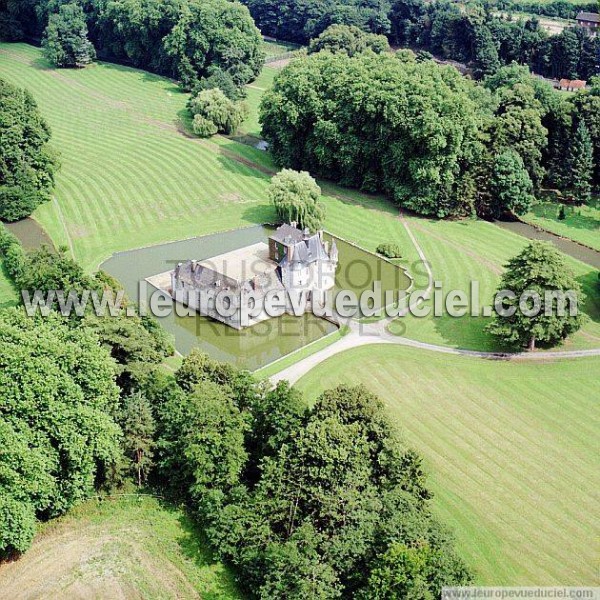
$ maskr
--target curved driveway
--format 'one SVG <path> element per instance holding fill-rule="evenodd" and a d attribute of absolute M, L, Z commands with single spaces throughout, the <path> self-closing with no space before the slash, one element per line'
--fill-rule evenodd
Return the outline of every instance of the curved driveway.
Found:
<path fill-rule="evenodd" d="M 351 331 L 339 340 L 319 351 L 302 359 L 269 378 L 274 383 L 283 380 L 287 380 L 293 384 L 313 368 L 328 358 L 342 352 L 359 346 L 371 344 L 395 344 L 448 354 L 465 356 L 495 360 L 533 360 L 566 359 L 594 356 L 600 356 L 600 348 L 585 350 L 561 351 L 547 351 L 512 353 L 505 353 L 478 351 L 431 344 L 410 339 L 392 334 L 386 328 L 392 319 L 382 319 L 381 321 L 365 324 L 352 320 L 346 322 Z M 428 273 L 428 284 L 417 304 L 430 297 L 433 284 L 433 274 L 430 266 L 421 248 L 404 218 L 400 215 L 401 220 Z M 408 307 L 401 312 L 404 316 L 408 311 Z"/>

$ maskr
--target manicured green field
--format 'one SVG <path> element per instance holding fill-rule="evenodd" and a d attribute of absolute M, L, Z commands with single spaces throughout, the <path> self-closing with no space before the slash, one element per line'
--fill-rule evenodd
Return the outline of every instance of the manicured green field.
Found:
<path fill-rule="evenodd" d="M 504 265 L 510 258 L 518 253 L 529 242 L 524 238 L 488 222 L 477 220 L 468 220 L 460 222 L 426 220 L 409 217 L 408 221 L 414 234 L 431 264 L 435 279 L 442 282 L 444 291 L 456 289 L 468 292 L 471 280 L 478 282 L 481 305 L 490 305 Z M 438 318 L 415 318 L 410 316 L 399 320 L 393 329 L 395 333 L 430 343 L 473 349 L 502 350 L 494 339 L 483 331 L 487 321 L 484 317 L 466 317 L 458 319 L 446 315 Z M 588 297 L 583 309 L 591 317 L 582 330 L 564 343 L 559 349 L 576 349 L 600 347 L 600 293 L 597 283 L 597 271 L 592 267 L 566 256 L 567 264 L 575 273 Z"/>
<path fill-rule="evenodd" d="M 119 598 L 128 599 L 149 598 L 173 599 L 178 598 L 197 598 L 231 600 L 244 597 L 237 591 L 233 575 L 221 564 L 213 560 L 200 534 L 186 514 L 179 509 L 150 497 L 133 494 L 99 502 L 92 500 L 72 510 L 67 516 L 49 523 L 36 538 L 31 549 L 17 561 L 4 565 L 0 571 L 0 587 L 5 598 Z"/>
<path fill-rule="evenodd" d="M 265 91 L 270 88 L 276 75 L 278 74 L 279 69 L 273 68 L 266 65 L 258 78 L 246 87 L 247 95 L 245 102 L 249 109 L 249 115 L 240 128 L 240 132 L 255 137 L 260 138 L 261 134 L 261 128 L 258 119 L 260 101 Z"/>
<path fill-rule="evenodd" d="M 550 202 L 543 202 L 534 206 L 532 211 L 522 219 L 527 222 L 558 235 L 569 238 L 600 251 L 600 206 L 565 207 L 565 220 L 558 220 L 558 204 Z"/>
<path fill-rule="evenodd" d="M 597 517 L 597 491 L 600 487 L 600 457 L 597 440 L 600 415 L 598 400 L 600 396 L 600 358 L 541 363 L 502 363 L 381 345 L 361 347 L 330 358 L 299 381 L 298 386 L 312 400 L 323 390 L 339 383 L 362 383 L 385 400 L 393 417 L 404 432 L 407 441 L 423 455 L 435 496 L 434 505 L 442 520 L 454 528 L 461 551 L 476 571 L 479 582 L 502 585 L 598 585 L 598 565 L 600 529 Z"/>
<path fill-rule="evenodd" d="M 32 91 L 53 131 L 54 145 L 61 150 L 62 162 L 55 193 L 56 201 L 39 208 L 35 215 L 56 243 L 69 245 L 77 259 L 88 269 L 92 269 L 115 251 L 194 236 L 272 219 L 273 213 L 264 200 L 268 177 L 221 154 L 217 146 L 209 142 L 189 138 L 178 131 L 178 120 L 185 112 L 186 95 L 172 82 L 145 72 L 109 64 L 98 64 L 84 70 L 55 70 L 49 68 L 39 49 L 23 44 L 1 44 L 0 49 L 0 71 L 5 78 Z"/>

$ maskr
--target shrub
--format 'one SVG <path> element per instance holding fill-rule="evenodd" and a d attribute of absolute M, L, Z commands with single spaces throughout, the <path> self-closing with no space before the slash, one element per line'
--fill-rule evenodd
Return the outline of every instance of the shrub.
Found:
<path fill-rule="evenodd" d="M 400 249 L 398 245 L 394 243 L 382 243 L 377 246 L 376 252 L 381 255 L 387 258 L 393 259 L 397 258 L 401 258 L 401 254 Z"/>
<path fill-rule="evenodd" d="M 210 137 L 214 135 L 218 132 L 218 128 L 215 123 L 206 118 L 199 114 L 194 116 L 192 127 L 194 132 L 194 133 L 200 137 Z"/>
<path fill-rule="evenodd" d="M 207 137 L 218 132 L 229 134 L 234 133 L 246 117 L 247 110 L 244 104 L 230 100 L 220 88 L 213 88 L 201 91 L 189 101 L 188 106 L 194 117 L 193 129 L 196 134 Z"/>
<path fill-rule="evenodd" d="M 24 502 L 20 502 L 11 497 L 4 494 L 0 494 L 0 557 L 4 557 L 9 556 L 13 553 L 21 553 L 28 549 L 34 536 L 36 524 L 35 519 L 35 513 L 32 505 Z"/>

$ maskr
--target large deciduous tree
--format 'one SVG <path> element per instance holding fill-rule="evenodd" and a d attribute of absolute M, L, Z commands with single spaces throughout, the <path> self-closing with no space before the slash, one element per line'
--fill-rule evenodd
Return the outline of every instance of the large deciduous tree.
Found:
<path fill-rule="evenodd" d="M 255 78 L 261 71 L 264 60 L 261 36 L 250 15 L 247 8 L 236 2 L 230 2 L 223 0 L 190 0 L 181 11 L 172 30 L 164 39 L 164 47 L 167 55 L 174 59 L 178 77 L 186 88 L 192 89 L 203 76 L 210 75 L 210 67 L 217 67 L 230 74 L 237 85 L 242 86 Z"/>
<path fill-rule="evenodd" d="M 49 127 L 41 115 L 33 97 L 28 91 L 15 87 L 0 78 L 0 220 L 15 221 L 30 215 L 37 206 L 50 199 L 51 192 L 54 184 L 54 176 L 58 166 L 57 158 L 48 145 L 51 135 Z"/>
<path fill-rule="evenodd" d="M 538 342 L 548 345 L 555 345 L 579 329 L 583 323 L 585 318 L 581 308 L 585 297 L 581 291 L 581 287 L 568 267 L 562 255 L 547 242 L 533 241 L 518 255 L 508 262 L 498 290 L 511 292 L 512 296 L 505 296 L 500 307 L 496 307 L 496 313 L 487 329 L 505 344 L 519 348 L 527 347 L 532 351 Z M 561 301 L 557 293 L 565 295 Z M 537 302 L 532 295 L 537 295 Z"/>
<path fill-rule="evenodd" d="M 118 404 L 118 389 L 115 383 L 115 365 L 105 350 L 99 346 L 97 337 L 87 330 L 67 328 L 56 314 L 43 319 L 30 319 L 20 310 L 12 309 L 0 313 L 0 555 L 27 549 L 34 531 L 34 517 L 47 518 L 60 514 L 90 494 L 119 456 L 119 429 L 114 420 Z"/>
<path fill-rule="evenodd" d="M 373 192 L 383 191 L 407 208 L 426 215 L 444 216 L 470 214 L 473 210 L 474 191 L 470 172 L 481 151 L 478 131 L 482 126 L 482 118 L 474 98 L 473 85 L 453 69 L 439 67 L 432 62 L 401 61 L 389 54 L 362 53 L 352 57 L 342 54 L 317 53 L 293 61 L 276 79 L 273 88 L 263 96 L 260 118 L 264 135 L 278 164 L 287 168 L 304 169 L 346 185 Z"/>
<path fill-rule="evenodd" d="M 320 202 L 321 189 L 313 178 L 305 171 L 299 172 L 289 169 L 284 169 L 274 176 L 268 189 L 268 197 L 275 207 L 279 218 L 282 222 L 297 222 L 300 228 L 308 228 L 315 231 L 322 228 L 325 215 L 324 209 Z"/>
<path fill-rule="evenodd" d="M 544 111 L 542 104 L 537 98 L 535 89 L 529 84 L 517 83 L 509 87 L 500 87 L 498 91 L 498 105 L 495 112 L 495 117 L 491 127 L 491 139 L 493 151 L 500 152 L 507 149 L 511 149 L 519 153 L 523 161 L 535 188 L 538 189 L 545 175 L 545 171 L 542 161 L 543 154 L 548 142 L 548 132 L 542 122 Z"/>
<path fill-rule="evenodd" d="M 343 52 L 350 56 L 365 51 L 369 49 L 377 53 L 389 51 L 389 45 L 385 36 L 365 33 L 359 27 L 344 25 L 332 25 L 317 37 L 310 42 L 308 52 L 311 53 L 327 50 L 334 53 L 339 52 Z"/>
<path fill-rule="evenodd" d="M 92 62 L 96 55 L 94 47 L 88 38 L 88 30 L 84 12 L 79 4 L 73 2 L 61 5 L 57 13 L 50 15 L 43 39 L 43 47 L 47 58 L 58 67 L 83 67 Z"/>

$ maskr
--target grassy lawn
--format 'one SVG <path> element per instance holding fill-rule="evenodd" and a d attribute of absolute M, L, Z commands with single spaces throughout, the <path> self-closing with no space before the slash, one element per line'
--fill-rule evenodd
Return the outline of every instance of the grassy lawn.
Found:
<path fill-rule="evenodd" d="M 600 251 L 600 203 L 595 206 L 584 205 L 579 207 L 566 206 L 565 211 L 565 220 L 558 220 L 558 214 L 559 206 L 552 202 L 543 202 L 535 205 L 530 213 L 523 217 L 524 221 L 556 234 L 576 241 Z"/>
<path fill-rule="evenodd" d="M 597 585 L 600 530 L 597 518 L 597 491 L 600 486 L 600 461 L 596 433 L 600 424 L 598 400 L 600 393 L 600 358 L 542 363 L 503 363 L 443 355 L 401 347 L 371 346 L 354 349 L 328 359 L 299 381 L 298 386 L 312 400 L 323 390 L 341 382 L 364 384 L 384 400 L 410 445 L 422 453 L 435 495 L 434 505 L 442 520 L 455 529 L 460 551 L 477 572 L 478 582 L 501 585 Z"/>
<path fill-rule="evenodd" d="M 85 70 L 54 70 L 49 68 L 39 49 L 23 44 L 0 44 L 0 71 L 7 80 L 31 90 L 53 131 L 53 144 L 61 150 L 62 167 L 57 179 L 56 201 L 40 207 L 35 215 L 56 243 L 68 245 L 85 268 L 93 269 L 113 252 L 271 220 L 274 214 L 264 200 L 268 178 L 250 167 L 221 154 L 218 146 L 210 142 L 188 138 L 178 131 L 178 120 L 185 112 L 186 95 L 171 81 L 140 71 L 110 64 L 97 64 Z"/>
<path fill-rule="evenodd" d="M 332 333 L 277 360 L 255 371 L 254 376 L 260 379 L 266 379 L 301 360 L 323 349 L 337 341 L 346 335 L 349 331 L 347 327 L 343 326 Z"/>
<path fill-rule="evenodd" d="M 232 574 L 220 563 L 214 561 L 202 538 L 186 514 L 179 509 L 150 497 L 133 495 L 100 502 L 91 500 L 73 510 L 66 516 L 48 523 L 37 537 L 31 549 L 16 562 L 5 564 L 0 570 L 0 587 L 5 598 L 59 597 L 64 598 L 133 598 L 159 599 L 194 598 L 231 600 L 243 597 L 238 591 Z"/>
<path fill-rule="evenodd" d="M 468 292 L 470 280 L 478 280 L 481 305 L 490 305 L 505 263 L 525 247 L 528 242 L 525 238 L 484 221 L 477 220 L 453 221 L 435 221 L 409 217 L 408 221 L 414 234 L 431 264 L 435 279 L 442 281 L 445 292 L 456 288 Z M 473 349 L 479 349 L 492 351 L 503 350 L 492 336 L 483 331 L 488 320 L 483 317 L 466 317 L 458 319 L 446 315 L 438 318 L 417 318 L 410 316 L 398 320 L 392 330 L 397 334 L 431 343 Z M 587 295 L 584 311 L 591 317 L 582 330 L 564 343 L 559 349 L 579 349 L 600 347 L 600 297 L 597 284 L 597 272 L 594 268 L 566 256 L 567 263 L 574 272 Z"/>
<path fill-rule="evenodd" d="M 242 125 L 240 129 L 240 133 L 260 138 L 261 134 L 261 128 L 258 119 L 260 101 L 264 92 L 271 87 L 274 79 L 280 70 L 266 65 L 258 78 L 246 87 L 247 95 L 245 102 L 249 109 L 249 116 Z"/>

